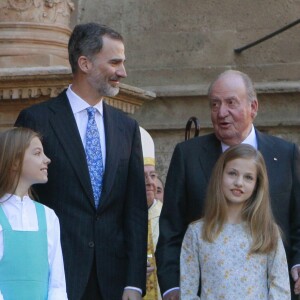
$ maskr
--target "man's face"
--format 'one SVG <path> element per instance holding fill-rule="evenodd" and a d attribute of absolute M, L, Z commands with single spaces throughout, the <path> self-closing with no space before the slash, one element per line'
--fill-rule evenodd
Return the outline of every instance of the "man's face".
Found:
<path fill-rule="evenodd" d="M 127 76 L 124 64 L 125 60 L 125 54 L 124 45 L 122 41 L 112 39 L 104 35 L 103 40 L 103 47 L 99 53 L 92 58 L 91 62 L 92 66 L 87 75 L 87 79 L 90 85 L 97 91 L 100 96 L 109 96 L 111 97 L 117 95 L 119 91 L 119 87 L 120 79 L 127 77 Z"/>
<path fill-rule="evenodd" d="M 155 167 L 151 165 L 145 165 L 144 168 L 145 183 L 146 185 L 147 203 L 148 207 L 150 207 L 153 203 L 157 190 L 157 184 L 156 186 L 157 178 L 157 174 L 155 170 Z"/>
<path fill-rule="evenodd" d="M 258 107 L 258 103 L 256 99 L 250 103 L 248 100 L 245 86 L 241 77 L 235 74 L 227 74 L 217 80 L 214 84 L 211 90 L 210 98 L 211 118 L 216 136 L 221 141 L 228 145 L 235 145 L 241 143 L 249 134 L 251 130 L 253 120 L 256 115 Z"/>

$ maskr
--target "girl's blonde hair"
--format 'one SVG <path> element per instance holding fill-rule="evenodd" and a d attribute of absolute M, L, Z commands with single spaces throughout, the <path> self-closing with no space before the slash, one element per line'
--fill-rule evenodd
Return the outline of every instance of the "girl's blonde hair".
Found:
<path fill-rule="evenodd" d="M 279 229 L 274 220 L 270 205 L 269 185 L 266 167 L 264 160 L 260 152 L 251 146 L 246 144 L 241 144 L 232 147 L 225 151 L 218 160 L 213 170 L 211 178 L 208 186 L 205 204 L 204 224 L 202 234 L 202 238 L 209 242 L 213 242 L 219 234 L 227 220 L 227 202 L 222 187 L 222 180 L 225 167 L 228 162 L 238 158 L 247 159 L 251 159 L 255 165 L 257 170 L 257 180 L 255 188 L 250 198 L 246 201 L 242 211 L 242 219 L 248 226 L 250 234 L 252 238 L 252 245 L 250 249 L 250 253 L 268 253 L 276 248 L 279 235 L 280 235 Z"/>
<path fill-rule="evenodd" d="M 20 179 L 25 152 L 29 146 L 32 139 L 36 137 L 41 138 L 39 134 L 27 128 L 23 128 L 11 128 L 5 131 L 0 133 L 0 198 L 4 196 L 7 192 L 13 194 L 16 190 Z M 31 188 L 28 192 L 32 198 Z"/>

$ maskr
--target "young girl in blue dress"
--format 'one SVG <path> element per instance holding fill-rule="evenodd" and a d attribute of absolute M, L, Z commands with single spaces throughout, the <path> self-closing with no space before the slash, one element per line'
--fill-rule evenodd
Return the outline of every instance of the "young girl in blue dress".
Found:
<path fill-rule="evenodd" d="M 182 300 L 216 300 L 220 299 L 225 300 L 240 299 L 291 300 L 288 270 L 285 252 L 278 227 L 275 223 L 271 212 L 268 188 L 268 181 L 266 167 L 262 155 L 250 145 L 241 144 L 228 149 L 221 155 L 214 168 L 208 188 L 205 206 L 205 213 L 203 218 L 189 225 L 182 244 L 180 263 L 180 287 Z M 198 293 L 201 281 L 200 298 Z"/>
<path fill-rule="evenodd" d="M 35 184 L 46 183 L 48 179 L 47 171 L 50 160 L 44 153 L 39 135 L 31 130 L 23 128 L 13 128 L 0 133 L 0 290 L 2 299 L 7 300 L 67 300 L 64 267 L 60 239 L 60 228 L 58 219 L 53 210 L 39 203 L 32 200 L 31 186 Z"/>

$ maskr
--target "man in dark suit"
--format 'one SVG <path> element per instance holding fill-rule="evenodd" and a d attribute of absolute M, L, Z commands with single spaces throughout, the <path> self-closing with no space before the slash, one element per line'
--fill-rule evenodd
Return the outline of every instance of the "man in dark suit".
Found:
<path fill-rule="evenodd" d="M 76 25 L 70 38 L 68 47 L 73 76 L 72 84 L 56 98 L 23 110 L 16 121 L 17 126 L 29 127 L 43 134 L 43 143 L 46 155 L 51 157 L 52 163 L 49 169 L 49 180 L 47 184 L 35 187 L 41 202 L 55 210 L 60 220 L 62 244 L 66 275 L 68 297 L 72 300 L 119 300 L 140 299 L 145 292 L 147 247 L 147 205 L 143 169 L 143 160 L 139 127 L 136 121 L 102 101 L 104 96 L 115 96 L 119 91 L 119 81 L 127 76 L 124 65 L 125 57 L 123 39 L 121 35 L 108 27 L 94 23 Z M 100 145 L 92 154 L 103 170 L 94 178 L 92 184 L 87 155 L 87 135 L 89 119 L 88 112 L 90 106 L 95 111 L 94 128 Z M 102 196 L 95 198 L 93 190 L 95 183 L 101 177 L 102 183 L 97 184 Z"/>
<path fill-rule="evenodd" d="M 267 167 L 270 185 L 271 204 L 274 216 L 283 231 L 286 251 L 293 278 L 292 283 L 292 290 L 300 292 L 300 202 L 300 156 L 299 149 L 296 145 L 283 140 L 260 132 L 254 128 L 253 121 L 258 111 L 258 103 L 255 90 L 249 77 L 243 73 L 231 70 L 220 74 L 210 87 L 208 93 L 211 111 L 211 117 L 214 129 L 214 133 L 186 141 L 177 145 L 174 151 L 167 176 L 163 209 L 160 218 L 160 234 L 156 252 L 159 284 L 165 300 L 174 300 L 179 299 L 179 265 L 181 244 L 186 230 L 189 223 L 201 217 L 208 182 L 215 163 L 222 152 L 230 146 L 242 143 L 248 143 L 260 150 L 264 157 Z"/>

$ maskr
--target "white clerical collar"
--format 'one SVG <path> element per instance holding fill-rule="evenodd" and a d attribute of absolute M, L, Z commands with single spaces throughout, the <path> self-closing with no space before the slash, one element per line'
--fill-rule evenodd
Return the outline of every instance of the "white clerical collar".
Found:
<path fill-rule="evenodd" d="M 257 149 L 257 140 L 254 127 L 252 123 L 252 127 L 250 133 L 242 143 L 243 144 L 248 144 L 252 146 L 256 149 Z M 221 142 L 222 149 L 222 153 L 223 152 L 229 148 L 231 146 L 224 144 L 226 143 Z"/>
<path fill-rule="evenodd" d="M 148 210 L 154 206 L 156 204 L 157 200 L 155 198 L 154 200 L 150 207 L 148 207 Z"/>

